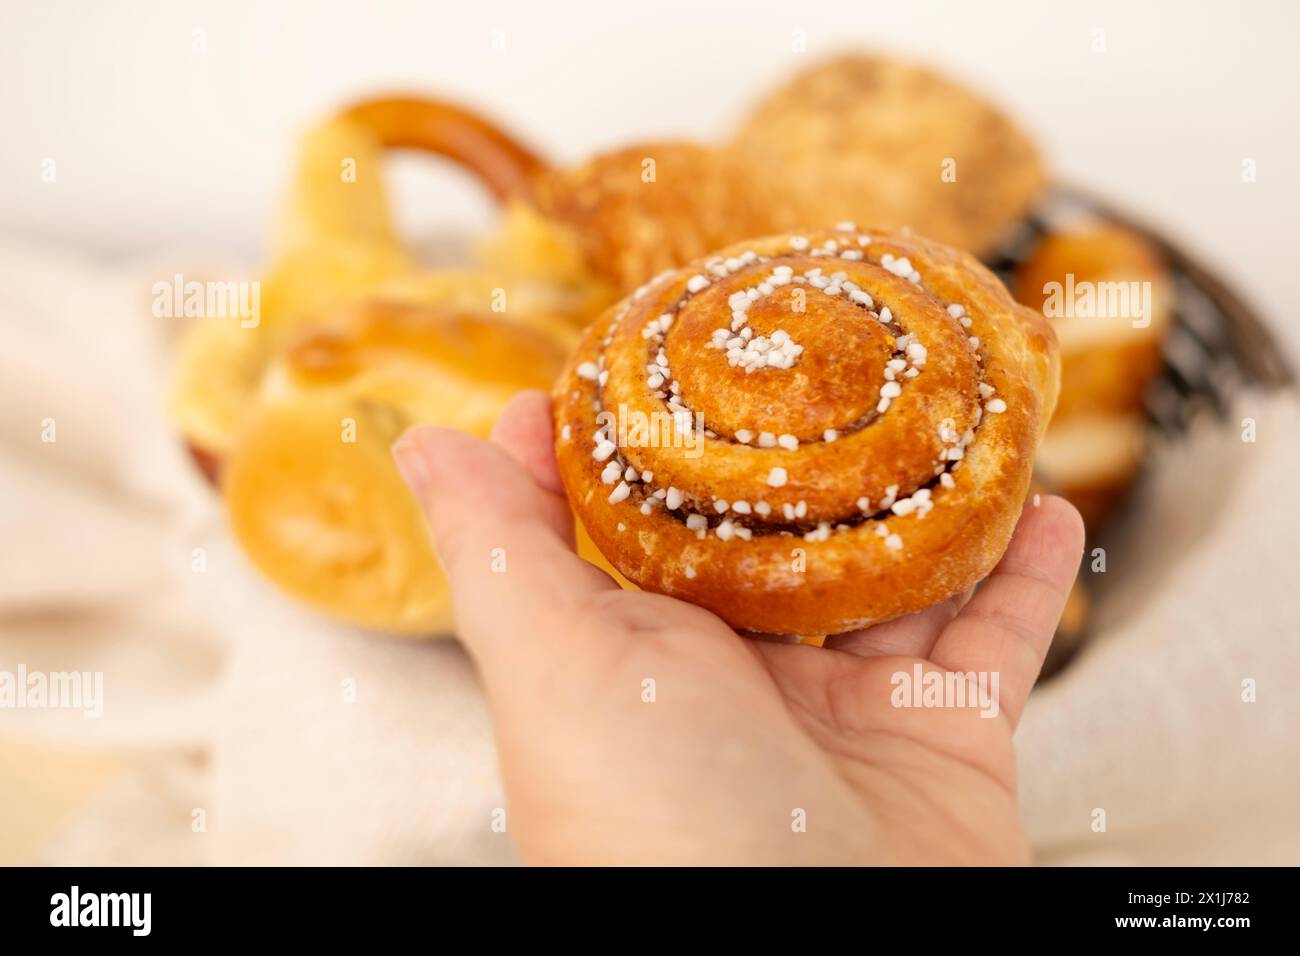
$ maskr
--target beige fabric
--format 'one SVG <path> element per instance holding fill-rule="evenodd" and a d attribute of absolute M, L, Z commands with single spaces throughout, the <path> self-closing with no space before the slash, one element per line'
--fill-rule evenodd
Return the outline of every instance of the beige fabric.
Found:
<path fill-rule="evenodd" d="M 1166 864 L 1295 864 L 1300 862 L 1300 695 L 1300 593 L 1298 587 L 1300 511 L 1289 498 L 1287 477 L 1300 471 L 1300 409 L 1293 396 L 1244 396 L 1229 428 L 1207 424 L 1179 445 L 1160 448 L 1133 511 L 1140 516 L 1108 550 L 1097 640 L 1057 680 L 1046 683 L 1032 696 L 1018 737 L 1023 806 L 1031 837 L 1045 861 L 1148 862 Z M 1091 831 L 1094 808 L 1106 811 L 1106 833 Z M 1254 419 L 1256 442 L 1243 442 L 1241 421 Z M 1243 702 L 1243 681 L 1255 682 L 1256 703 Z"/>
<path fill-rule="evenodd" d="M 0 710 L 0 863 L 503 863 L 515 859 L 507 836 L 492 831 L 493 810 L 503 805 L 485 710 L 471 667 L 455 644 L 412 644 L 351 632 L 284 600 L 250 570 L 226 535 L 220 510 L 159 414 L 172 321 L 148 317 L 148 285 L 175 268 L 128 275 L 0 239 L 0 670 L 101 670 L 105 676 L 103 718 L 41 710 Z M 1236 431 L 1212 430 L 1163 453 L 1129 542 L 1108 554 L 1102 638 L 1032 699 L 1019 735 L 1025 816 L 1043 862 L 1300 863 L 1300 828 L 1291 812 L 1300 783 L 1300 701 L 1292 690 L 1300 680 L 1300 598 L 1294 587 L 1300 513 L 1277 492 L 1281 477 L 1296 473 L 1300 417 L 1292 400 L 1252 399 L 1241 413 L 1258 418 L 1258 443 L 1242 444 Z M 1240 702 L 1244 678 L 1258 681 L 1258 703 Z M 1092 832 L 1093 808 L 1106 810 L 1107 832 Z M 55 420 L 57 441 L 41 442 L 43 420 Z M 195 548 L 203 548 L 207 571 L 192 571 Z"/>

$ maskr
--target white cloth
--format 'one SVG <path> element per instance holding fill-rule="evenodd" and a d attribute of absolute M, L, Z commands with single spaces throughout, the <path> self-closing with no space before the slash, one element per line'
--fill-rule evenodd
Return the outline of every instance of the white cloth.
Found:
<path fill-rule="evenodd" d="M 1288 477 L 1300 472 L 1300 409 L 1292 395 L 1270 397 L 1244 395 L 1228 426 L 1205 424 L 1184 441 L 1158 449 L 1132 509 L 1137 518 L 1108 552 L 1097 620 L 1098 636 L 1066 670 L 1032 694 L 1017 740 L 1022 780 L 1022 804 L 1031 838 L 1044 860 L 1212 864 L 1297 864 L 1300 859 L 1300 694 L 1300 593 L 1297 571 L 1300 566 L 1300 511 L 1289 498 Z M 1255 443 L 1242 441 L 1244 417 L 1255 420 Z M 1093 811 L 1105 810 L 1106 832 L 1093 832 Z M 1247 680 L 1255 683 L 1254 702 L 1247 701 Z"/>
<path fill-rule="evenodd" d="M 171 322 L 148 317 L 148 285 L 176 270 L 133 276 L 0 240 L 0 542 L 0 670 L 104 672 L 104 715 L 99 721 L 56 711 L 0 710 L 0 827 L 22 827 L 24 834 L 0 833 L 0 863 L 504 863 L 515 859 L 507 837 L 492 830 L 492 811 L 503 804 L 487 716 L 472 668 L 455 643 L 413 643 L 363 635 L 324 620 L 279 595 L 247 566 L 226 532 L 219 502 L 197 474 L 161 413 Z M 1241 414 L 1258 418 L 1258 442 L 1244 445 L 1235 430 L 1210 429 L 1158 454 L 1127 544 L 1107 556 L 1100 636 L 1061 675 L 1034 693 L 1019 734 L 1024 814 L 1042 862 L 1299 863 L 1300 829 L 1292 812 L 1299 783 L 1300 596 L 1295 589 L 1300 508 L 1288 507 L 1284 482 L 1300 462 L 1294 400 L 1252 398 Z M 28 785 L 35 797 L 15 808 L 13 795 L 33 744 L 64 754 L 63 770 Z M 108 755 L 113 770 L 91 778 L 75 762 Z M 1242 680 L 1257 681 L 1258 702 L 1242 703 Z M 192 570 L 195 548 L 205 548 L 206 572 Z M 1106 832 L 1093 832 L 1096 807 L 1106 811 Z M 41 441 L 46 419 L 55 421 L 57 441 Z M 45 793 L 79 793 L 75 801 L 40 799 Z"/>

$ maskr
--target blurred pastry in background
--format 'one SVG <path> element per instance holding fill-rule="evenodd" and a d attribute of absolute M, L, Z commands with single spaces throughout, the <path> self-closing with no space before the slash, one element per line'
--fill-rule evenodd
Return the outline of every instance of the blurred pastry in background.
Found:
<path fill-rule="evenodd" d="M 509 397 L 525 387 L 549 388 L 582 322 L 609 295 L 591 280 L 585 264 L 565 266 L 564 250 L 531 243 L 551 268 L 544 281 L 527 276 L 527 258 L 455 270 L 428 271 L 405 247 L 393 224 L 383 165 L 388 149 L 426 146 L 431 137 L 450 136 L 437 152 L 474 166 L 495 194 L 505 199 L 518 185 L 510 172 L 531 162 L 521 150 L 508 150 L 467 113 L 446 107 L 395 110 L 381 103 L 375 113 L 345 113 L 309 131 L 300 141 L 296 167 L 278 219 L 271 263 L 263 279 L 256 323 L 221 315 L 194 321 L 178 345 L 170 397 L 170 413 L 206 475 L 221 487 L 235 536 L 255 566 L 283 590 L 338 619 L 384 632 L 417 635 L 447 633 L 451 625 L 445 584 L 417 508 L 393 467 L 388 447 L 406 426 L 417 423 L 442 424 L 485 436 Z M 562 281 L 563 268 L 579 275 L 574 282 Z"/>
<path fill-rule="evenodd" d="M 260 307 L 257 323 L 242 323 L 227 315 L 196 319 L 178 344 L 169 399 L 169 412 L 205 470 L 215 475 L 253 410 L 268 366 L 289 339 L 304 328 L 329 328 L 352 307 L 371 301 L 447 307 L 506 318 L 552 333 L 565 345 L 573 340 L 583 317 L 596 306 L 586 289 L 576 293 L 560 285 L 527 280 L 504 268 L 434 272 L 421 269 L 394 228 L 383 165 L 386 153 L 400 138 L 390 129 L 371 130 L 345 114 L 308 131 L 300 140 L 295 170 L 275 225 L 271 264 L 260 282 Z"/>
<path fill-rule="evenodd" d="M 550 335 L 497 317 L 411 305 L 369 304 L 335 317 L 329 327 L 307 331 L 281 351 L 267 370 L 255 409 L 225 463 L 221 485 L 234 533 L 250 559 L 266 576 L 290 594 L 342 620 L 391 633 L 421 635 L 449 632 L 451 622 L 446 585 L 418 508 L 393 467 L 388 448 L 406 427 L 419 423 L 444 425 L 485 437 L 509 398 L 523 388 L 548 388 L 561 368 L 565 351 Z"/>
<path fill-rule="evenodd" d="M 500 203 L 527 193 L 533 180 L 548 164 L 520 140 L 489 119 L 463 106 L 428 97 L 395 95 L 367 98 L 342 111 L 338 120 L 353 128 L 367 131 L 376 143 L 383 148 L 410 149 L 441 156 L 456 163 L 474 175 Z"/>
<path fill-rule="evenodd" d="M 872 227 L 909 227 L 921 234 L 981 255 L 989 253 L 1012 225 L 1022 218 L 1047 184 L 1044 169 L 1035 146 L 1007 116 L 973 92 L 924 67 L 881 56 L 845 55 L 813 65 L 761 100 L 736 133 L 732 145 L 754 170 L 774 181 L 790 200 L 776 208 L 782 229 L 851 220 Z"/>
<path fill-rule="evenodd" d="M 571 230 L 552 227 L 533 198 L 556 173 L 549 163 L 507 130 L 490 119 L 463 106 L 432 97 L 403 95 L 368 98 L 343 110 L 335 120 L 384 149 L 408 149 L 453 162 L 472 175 L 503 209 L 503 227 L 482 244 L 474 276 L 494 282 L 493 288 L 529 286 L 533 295 L 546 293 L 549 309 L 582 324 L 614 295 L 588 267 L 581 238 Z"/>
<path fill-rule="evenodd" d="M 553 338 L 565 350 L 576 343 L 582 327 L 575 320 L 577 303 L 562 290 L 545 283 L 512 276 L 509 281 L 501 274 L 477 268 L 407 272 L 377 284 L 367 298 L 368 302 L 438 307 L 480 314 L 489 313 L 503 321 L 525 326 Z"/>
<path fill-rule="evenodd" d="M 763 99 L 730 142 L 714 145 L 677 141 L 645 142 L 606 151 L 572 167 L 551 164 L 503 127 L 466 108 L 428 97 L 396 96 L 363 100 L 339 117 L 387 148 L 413 148 L 452 160 L 471 172 L 503 206 L 502 226 L 481 247 L 486 272 L 563 288 L 584 319 L 661 272 L 733 242 L 785 228 L 814 227 L 851 219 L 877 227 L 907 227 L 977 253 L 988 253 L 1041 194 L 1047 180 L 1035 147 L 1006 116 L 975 94 L 925 68 L 880 56 L 850 55 L 815 64 Z"/>
<path fill-rule="evenodd" d="M 296 167 L 277 222 L 270 266 L 260 281 L 259 308 L 255 322 L 240 322 L 229 316 L 209 316 L 190 323 L 178 346 L 169 398 L 169 413 L 195 452 L 206 462 L 217 462 L 228 452 L 253 403 L 266 363 L 288 330 L 320 316 L 332 304 L 356 300 L 381 281 L 412 267 L 391 222 L 383 178 L 377 173 L 382 157 L 373 136 L 344 123 L 330 122 L 307 132 L 300 142 Z"/>
<path fill-rule="evenodd" d="M 1036 467 L 1060 488 L 1060 493 L 1079 510 L 1090 533 L 1099 530 L 1121 502 L 1139 474 L 1146 450 L 1146 423 L 1140 415 L 1099 414 L 1054 420 L 1038 451 Z"/>
<path fill-rule="evenodd" d="M 341 115 L 386 146 L 414 148 L 450 159 L 472 172 L 503 206 L 502 225 L 481 247 L 486 272 L 562 288 L 587 319 L 661 272 L 745 238 L 790 228 L 823 226 L 850 219 L 876 227 L 907 227 L 977 253 L 986 253 L 1027 210 L 1046 184 L 1036 149 L 1014 124 L 980 97 L 922 67 L 876 56 L 843 56 L 810 68 L 764 99 L 730 142 L 715 145 L 676 141 L 638 143 L 602 152 L 573 167 L 552 165 L 501 126 L 465 108 L 427 97 L 381 97 L 358 103 Z"/>
<path fill-rule="evenodd" d="M 1168 276 L 1160 255 L 1148 239 L 1130 230 L 1110 223 L 1085 224 L 1044 236 L 1019 266 L 1013 278 L 1013 292 L 1020 302 L 1039 310 L 1051 320 L 1065 355 L 1071 359 L 1064 372 L 1056 419 L 1063 419 L 1083 414 L 1141 412 L 1146 386 L 1161 368 L 1160 345 L 1170 321 L 1172 297 Z"/>
<path fill-rule="evenodd" d="M 763 207 L 745 183 L 745 165 L 728 151 L 676 140 L 635 144 L 598 154 L 572 168 L 550 165 L 501 126 L 465 108 L 429 97 L 380 97 L 359 103 L 344 112 L 343 119 L 368 131 L 387 146 L 414 148 L 449 159 L 468 169 L 503 206 L 503 226 L 481 247 L 486 271 L 560 286 L 586 305 L 588 319 L 611 301 L 665 270 L 747 235 L 761 234 L 767 224 Z"/>
<path fill-rule="evenodd" d="M 771 200 L 758 192 L 741 157 L 727 151 L 684 142 L 641 143 L 598 155 L 577 167 L 547 171 L 534 182 L 530 202 L 554 227 L 571 235 L 591 272 L 622 296 L 660 273 L 747 237 L 766 234 L 773 220 Z"/>
<path fill-rule="evenodd" d="M 1104 523 L 1135 479 L 1144 455 L 1146 424 L 1143 403 L 1144 391 L 1161 370 L 1161 342 L 1172 318 L 1173 288 L 1159 252 L 1144 237 L 1114 224 L 1082 224 L 1044 237 L 1013 273 L 1013 293 L 1020 302 L 1043 312 L 1054 324 L 1062 352 L 1061 393 L 1049 432 L 1039 449 L 1038 465 L 1047 477 L 1078 507 L 1093 531 Z"/>

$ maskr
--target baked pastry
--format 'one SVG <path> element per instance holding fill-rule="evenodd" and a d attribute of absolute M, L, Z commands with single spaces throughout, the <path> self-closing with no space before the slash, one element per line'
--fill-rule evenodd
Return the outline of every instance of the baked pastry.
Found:
<path fill-rule="evenodd" d="M 1124 498 L 1138 477 L 1147 449 L 1146 420 L 1138 414 L 1078 415 L 1053 421 L 1039 446 L 1036 464 L 1042 475 L 1052 481 L 1054 487 L 1078 509 L 1090 532 L 1099 531 Z"/>
<path fill-rule="evenodd" d="M 423 111 L 425 127 L 407 128 L 410 115 L 382 107 L 333 119 L 305 134 L 277 226 L 273 262 L 261 284 L 261 309 L 256 324 L 234 315 L 195 319 L 184 331 L 174 365 L 169 408 L 201 470 L 222 489 L 235 535 L 254 564 L 282 589 L 334 617 L 380 631 L 419 635 L 450 631 L 447 589 L 417 509 L 393 468 L 388 448 L 406 424 L 436 422 L 485 436 L 510 395 L 526 387 L 550 388 L 578 331 L 575 316 L 593 315 L 613 294 L 596 288 L 582 265 L 583 282 L 532 281 L 511 267 L 430 272 L 418 268 L 392 225 L 382 167 L 385 150 L 405 146 L 428 148 L 428 139 L 472 118 L 444 110 L 441 128 Z M 493 178 L 503 199 L 509 192 L 502 162 Z"/>
<path fill-rule="evenodd" d="M 1061 393 L 1053 423 L 1040 449 L 1040 465 L 1095 531 L 1115 508 L 1138 474 L 1145 448 L 1144 393 L 1162 368 L 1161 345 L 1172 318 L 1173 288 L 1159 251 L 1146 238 L 1113 224 L 1085 223 L 1044 237 L 1017 269 L 1012 284 L 1017 300 L 1049 317 L 1060 343 L 1062 360 Z"/>
<path fill-rule="evenodd" d="M 376 173 L 383 157 L 372 135 L 349 124 L 333 121 L 309 130 L 301 139 L 295 169 L 276 224 L 271 265 L 259 283 L 258 314 L 249 320 L 234 314 L 188 319 L 173 365 L 168 401 L 169 414 L 201 461 L 216 463 L 230 450 L 255 401 L 267 363 L 285 338 L 305 323 L 325 321 L 331 306 L 357 301 L 378 284 L 412 268 L 390 220 L 383 177 Z M 341 179 L 341 163 L 345 158 L 355 163 L 355 182 Z"/>
<path fill-rule="evenodd" d="M 646 142 L 601 153 L 574 167 L 553 166 L 490 119 L 460 107 L 422 96 L 381 98 L 355 105 L 342 116 L 369 131 L 384 145 L 416 148 L 447 157 L 473 172 L 506 208 L 502 227 L 485 248 L 489 271 L 557 283 L 604 305 L 664 270 L 746 237 L 810 223 L 856 218 L 907 227 L 977 252 L 986 251 L 1027 209 L 1044 185 L 1044 173 L 1033 146 L 1009 120 L 977 96 L 923 68 L 877 57 L 846 56 L 814 66 L 762 101 L 731 142 L 718 147 L 684 141 Z M 944 161 L 955 160 L 955 179 L 945 175 Z"/>
<path fill-rule="evenodd" d="M 383 145 L 416 148 L 451 159 L 473 172 L 505 207 L 503 227 L 485 247 L 488 271 L 584 289 L 601 307 L 660 272 L 728 243 L 772 229 L 772 202 L 758 202 L 760 185 L 747 181 L 747 163 L 729 151 L 683 141 L 647 142 L 601 153 L 574 167 L 551 166 L 500 126 L 470 110 L 428 97 L 386 97 L 363 102 L 344 112 L 343 118 L 371 131 Z"/>
<path fill-rule="evenodd" d="M 587 288 L 525 280 L 508 269 L 430 272 L 419 269 L 393 226 L 383 165 L 388 148 L 418 146 L 445 129 L 475 129 L 471 115 L 434 102 L 417 110 L 407 101 L 381 101 L 325 122 L 302 136 L 294 171 L 276 223 L 271 264 L 260 283 L 260 311 L 254 323 L 233 315 L 191 319 L 176 351 L 168 409 L 204 470 L 215 476 L 259 400 L 266 371 L 286 342 L 306 328 L 323 329 L 347 320 L 357 306 L 367 301 L 440 307 L 488 316 L 500 315 L 555 335 L 564 346 L 572 342 L 580 317 L 590 316 L 610 299 L 607 292 L 594 299 Z M 439 142 L 440 152 L 457 150 L 481 164 L 476 169 L 503 197 L 509 193 L 508 163 L 489 150 L 490 131 Z M 498 146 L 500 152 L 527 169 L 527 153 Z"/>
<path fill-rule="evenodd" d="M 271 264 L 259 285 L 258 314 L 253 322 L 234 315 L 207 316 L 188 325 L 177 349 L 168 401 L 170 416 L 208 470 L 216 470 L 251 412 L 267 363 L 287 336 L 305 323 L 324 321 L 331 306 L 357 301 L 376 285 L 412 267 L 391 223 L 383 178 L 377 172 L 382 158 L 379 145 L 368 132 L 333 120 L 310 130 L 300 140 L 296 167 L 277 220 Z M 355 164 L 356 180 L 343 180 L 341 162 L 346 158 Z"/>
<path fill-rule="evenodd" d="M 447 588 L 419 511 L 392 464 L 388 448 L 407 426 L 420 423 L 442 424 L 485 437 L 510 396 L 522 388 L 548 388 L 561 368 L 564 352 L 550 336 L 498 318 L 434 308 L 371 304 L 335 317 L 334 328 L 310 331 L 297 338 L 271 363 L 254 411 L 226 459 L 221 484 L 232 528 L 246 554 L 267 577 L 292 595 L 342 620 L 391 633 L 422 635 L 449 632 L 451 622 Z"/>
<path fill-rule="evenodd" d="M 1095 222 L 1048 234 L 1034 247 L 1015 272 L 1011 286 L 1017 300 L 1050 318 L 1062 352 L 1062 383 L 1056 416 L 1062 420 L 1084 414 L 1140 412 L 1146 387 L 1161 369 L 1160 346 L 1171 320 L 1173 294 L 1168 273 L 1159 252 L 1146 238 L 1118 225 Z"/>
<path fill-rule="evenodd" d="M 1047 180 L 1035 146 L 1009 118 L 978 95 L 924 67 L 880 56 L 845 55 L 813 65 L 762 100 L 734 135 L 733 146 L 746 156 L 753 176 L 762 171 L 789 195 L 781 228 L 851 219 L 914 229 L 921 234 L 981 254 L 989 252 L 1041 193 Z"/>
<path fill-rule="evenodd" d="M 574 168 L 547 170 L 534 179 L 528 200 L 555 228 L 566 231 L 578 245 L 589 270 L 621 294 L 631 291 L 657 274 L 749 236 L 763 234 L 774 229 L 774 197 L 763 197 L 741 158 L 727 151 L 681 141 L 641 143 L 598 155 Z"/>
<path fill-rule="evenodd" d="M 415 96 L 392 96 L 369 99 L 358 103 L 343 112 L 339 119 L 350 126 L 368 130 L 382 147 L 414 149 L 443 156 L 459 164 L 474 174 L 501 202 L 526 192 L 535 175 L 546 165 L 540 157 L 519 140 L 485 117 L 465 108 L 445 101 Z"/>
<path fill-rule="evenodd" d="M 968 588 L 990 572 L 1009 541 L 1029 484 L 1033 453 L 1056 399 L 1058 360 L 1054 336 L 1042 316 L 1015 304 L 1001 283 L 971 256 L 918 236 L 842 225 L 835 230 L 789 234 L 741 243 L 655 279 L 606 312 L 585 333 L 554 391 L 557 459 L 570 501 L 594 542 L 614 566 L 635 584 L 707 607 L 739 630 L 807 635 L 836 633 L 913 612 Z"/>

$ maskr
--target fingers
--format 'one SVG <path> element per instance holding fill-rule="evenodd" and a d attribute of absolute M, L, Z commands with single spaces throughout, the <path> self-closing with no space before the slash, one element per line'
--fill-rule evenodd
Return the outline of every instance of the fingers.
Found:
<path fill-rule="evenodd" d="M 509 406 L 492 444 L 451 429 L 423 426 L 408 430 L 393 446 L 394 461 L 426 514 L 437 552 L 450 580 L 458 632 L 477 657 L 483 658 L 505 649 L 511 657 L 528 650 L 530 635 L 571 633 L 563 624 L 567 609 L 595 591 L 615 587 L 608 577 L 577 557 L 572 550 L 572 519 L 562 494 L 552 488 L 558 483 L 553 460 L 548 460 L 551 425 L 545 402 L 527 395 Z"/>
<path fill-rule="evenodd" d="M 941 633 L 929 658 L 949 671 L 997 673 L 1001 708 L 1015 727 L 1037 676 L 1078 568 L 1084 541 L 1083 521 L 1072 505 L 1060 498 L 1049 496 L 1026 506 L 1006 554 L 968 604 Z"/>
<path fill-rule="evenodd" d="M 824 646 L 866 657 L 897 656 L 928 657 L 943 628 L 949 624 L 970 598 L 971 592 L 967 591 L 922 611 L 867 628 L 832 636 L 825 641 Z"/>
<path fill-rule="evenodd" d="M 550 397 L 544 392 L 534 389 L 519 393 L 505 407 L 492 430 L 491 440 L 507 451 L 528 473 L 533 480 L 542 490 L 564 498 L 564 490 L 555 456 L 552 433 Z M 565 521 L 566 527 L 571 530 L 572 521 Z"/>

